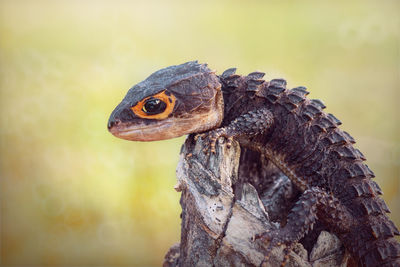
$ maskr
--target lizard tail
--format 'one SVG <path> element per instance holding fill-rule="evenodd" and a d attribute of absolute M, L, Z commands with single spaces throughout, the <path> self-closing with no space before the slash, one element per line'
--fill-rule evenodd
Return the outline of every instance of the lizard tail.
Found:
<path fill-rule="evenodd" d="M 352 200 L 353 214 L 359 215 L 354 226 L 353 224 L 349 233 L 343 235 L 343 239 L 346 246 L 354 256 L 358 258 L 359 265 L 365 267 L 374 267 L 381 266 L 400 267 L 400 245 L 396 239 L 395 236 L 400 234 L 393 222 L 385 215 L 389 211 L 383 200 L 378 196 L 363 197 L 362 192 L 366 193 L 369 187 L 364 187 L 364 192 L 359 185 L 360 196 Z M 369 181 L 369 184 L 373 181 Z"/>

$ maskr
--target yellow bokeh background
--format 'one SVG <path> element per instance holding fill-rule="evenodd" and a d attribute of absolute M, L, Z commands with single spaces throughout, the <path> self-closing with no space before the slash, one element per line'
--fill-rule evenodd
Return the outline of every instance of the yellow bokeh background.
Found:
<path fill-rule="evenodd" d="M 160 266 L 167 249 L 180 240 L 179 194 L 173 190 L 180 146 L 185 138 L 149 143 L 130 142 L 114 138 L 106 129 L 108 116 L 130 87 L 160 68 L 197 59 L 208 64 L 219 73 L 230 67 L 238 67 L 238 73 L 245 74 L 257 70 L 266 72 L 266 79 L 285 77 L 290 87 L 305 85 L 311 92 L 310 97 L 322 99 L 330 111 L 343 121 L 342 128 L 352 134 L 385 193 L 384 197 L 392 211 L 391 218 L 400 226 L 400 132 L 399 121 L 400 79 L 399 72 L 400 2 L 394 1 L 143 1 L 52 1 L 2 0 L 0 4 L 0 97 L 1 253 L 0 266 Z"/>

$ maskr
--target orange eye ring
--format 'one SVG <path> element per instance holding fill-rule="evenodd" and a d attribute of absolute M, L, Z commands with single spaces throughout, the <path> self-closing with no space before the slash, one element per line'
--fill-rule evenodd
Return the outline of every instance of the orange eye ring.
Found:
<path fill-rule="evenodd" d="M 131 107 L 131 109 L 134 113 L 137 116 L 141 118 L 150 119 L 157 119 L 159 120 L 167 118 L 172 112 L 174 108 L 176 99 L 174 95 L 170 94 L 168 96 L 165 89 L 164 91 L 163 91 L 159 93 L 145 98 L 138 102 L 135 106 Z M 157 99 L 163 102 L 166 106 L 164 110 L 160 113 L 156 114 L 150 114 L 146 112 L 146 108 L 144 107 L 148 99 Z"/>

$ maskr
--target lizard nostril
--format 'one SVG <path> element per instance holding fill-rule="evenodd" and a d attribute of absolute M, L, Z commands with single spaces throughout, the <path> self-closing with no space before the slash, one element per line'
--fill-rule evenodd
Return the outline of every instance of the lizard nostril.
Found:
<path fill-rule="evenodd" d="M 121 122 L 118 120 L 112 120 L 108 122 L 108 129 L 110 129 L 114 126 L 119 124 Z"/>
<path fill-rule="evenodd" d="M 113 126 L 114 122 L 113 121 L 109 121 L 107 127 L 108 125 L 108 129 L 109 129 Z"/>

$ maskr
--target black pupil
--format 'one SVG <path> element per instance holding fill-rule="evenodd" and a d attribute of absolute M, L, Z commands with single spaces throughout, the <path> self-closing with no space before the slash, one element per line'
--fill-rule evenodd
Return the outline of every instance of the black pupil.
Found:
<path fill-rule="evenodd" d="M 143 111 L 150 115 L 153 115 L 161 113 L 166 109 L 166 103 L 162 101 L 159 99 L 153 98 L 151 98 L 147 100 L 144 105 Z"/>

